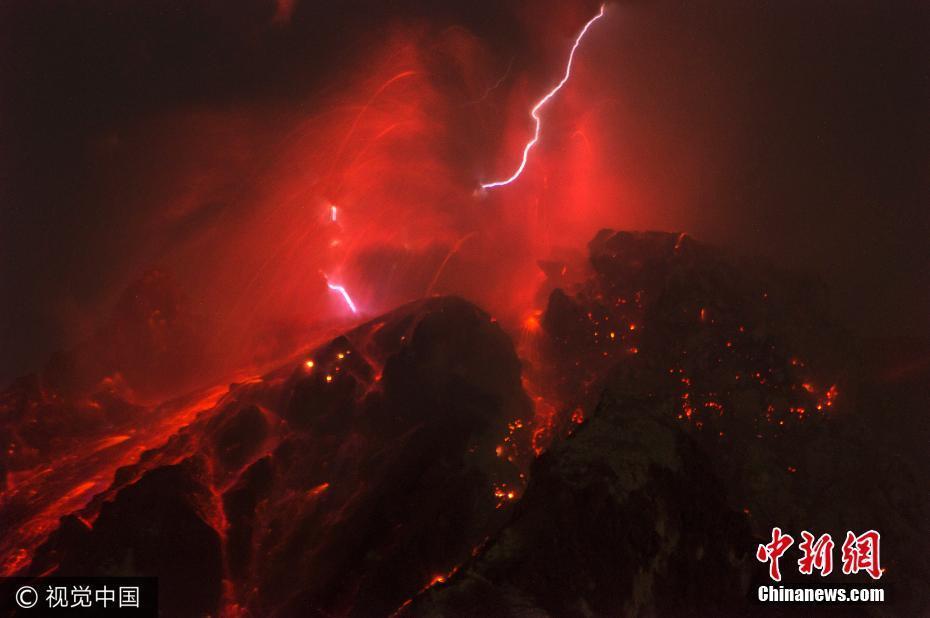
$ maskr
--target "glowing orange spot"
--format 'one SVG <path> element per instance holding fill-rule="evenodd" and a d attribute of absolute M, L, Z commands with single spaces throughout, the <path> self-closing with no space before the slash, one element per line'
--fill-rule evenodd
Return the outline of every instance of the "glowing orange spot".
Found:
<path fill-rule="evenodd" d="M 314 361 L 312 360 L 307 360 L 304 364 L 307 369 L 312 369 L 315 365 Z"/>
<path fill-rule="evenodd" d="M 331 375 L 326 375 L 325 379 L 327 383 L 331 383 L 333 380 L 333 376 Z"/>
<path fill-rule="evenodd" d="M 321 494 L 329 488 L 329 482 L 324 482 L 308 491 L 307 494 L 308 497 L 313 497 L 317 496 Z"/>
<path fill-rule="evenodd" d="M 540 324 L 538 318 L 534 315 L 529 315 L 524 321 L 523 325 L 525 329 L 530 332 L 535 332 L 539 330 Z"/>
<path fill-rule="evenodd" d="M 494 495 L 498 500 L 497 509 L 501 508 L 506 501 L 511 501 L 517 499 L 517 494 L 513 489 L 509 489 L 506 485 L 499 485 L 494 487 Z"/>
<path fill-rule="evenodd" d="M 635 331 L 636 329 L 636 324 L 634 323 L 630 323 L 629 326 L 629 330 L 631 331 Z"/>

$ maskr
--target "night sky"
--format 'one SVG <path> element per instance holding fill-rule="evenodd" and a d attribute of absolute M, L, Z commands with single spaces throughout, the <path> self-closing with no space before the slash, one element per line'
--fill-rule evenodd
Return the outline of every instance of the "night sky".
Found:
<path fill-rule="evenodd" d="M 558 72 L 568 38 L 598 7 L 593 3 L 359 2 L 164 2 L 9 0 L 0 3 L 0 118 L 2 133 L 0 240 L 0 376 L 3 382 L 40 366 L 56 350 L 73 345 L 96 327 L 118 293 L 148 266 L 177 263 L 204 230 L 231 225 L 249 209 L 250 173 L 264 164 L 303 113 L 317 113 L 322 102 L 338 95 L 400 25 L 437 31 L 459 27 L 479 41 L 491 67 L 506 68 L 503 92 L 524 80 L 530 92 L 541 92 Z M 837 315 L 858 334 L 930 336 L 930 122 L 930 6 L 923 2 L 612 2 L 604 26 L 591 36 L 571 109 L 585 92 L 598 107 L 600 168 L 615 169 L 625 201 L 592 225 L 676 230 L 819 275 L 829 285 Z M 466 143 L 470 166 L 495 142 L 486 136 Z M 195 304 L 212 302 L 189 289 Z M 171 223 L 153 227 L 165 211 Z"/>

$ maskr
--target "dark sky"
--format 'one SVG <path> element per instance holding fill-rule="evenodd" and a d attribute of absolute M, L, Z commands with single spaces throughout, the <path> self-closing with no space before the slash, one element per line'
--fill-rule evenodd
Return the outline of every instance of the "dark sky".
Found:
<path fill-rule="evenodd" d="M 930 335 L 927 317 L 930 306 L 930 124 L 930 13 L 925 2 L 788 1 L 740 2 L 641 2 L 612 4 L 609 24 L 593 38 L 588 52 L 607 96 L 620 101 L 612 147 L 604 151 L 605 163 L 636 177 L 647 213 L 634 222 L 643 226 L 683 229 L 710 240 L 820 274 L 832 289 L 837 313 L 858 333 Z M 103 306 L 156 256 L 133 254 L 140 231 L 128 223 L 137 204 L 113 194 L 106 176 L 121 173 L 119 165 L 101 171 L 95 149 L 178 109 L 228 110 L 312 103 L 322 88 L 339 88 L 339 70 L 363 59 L 394 21 L 422 20 L 438 26 L 463 26 L 480 39 L 494 57 L 540 84 L 552 77 L 551 45 L 538 39 L 548 15 L 574 28 L 597 4 L 548 2 L 268 2 L 76 0 L 4 0 L 0 6 L 0 110 L 2 209 L 0 216 L 0 377 L 3 381 L 38 366 L 52 352 L 86 334 Z M 176 159 L 198 165 L 198 155 L 178 151 Z M 153 184 L 164 182 L 164 170 L 152 169 Z"/>

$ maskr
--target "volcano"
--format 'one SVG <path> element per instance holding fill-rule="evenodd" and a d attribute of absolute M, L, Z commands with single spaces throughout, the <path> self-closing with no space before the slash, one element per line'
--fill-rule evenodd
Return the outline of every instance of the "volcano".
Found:
<path fill-rule="evenodd" d="M 743 615 L 763 612 L 751 596 L 765 575 L 754 555 L 772 528 L 831 531 L 880 529 L 888 596 L 881 615 L 921 615 L 930 609 L 926 516 L 926 418 L 910 414 L 930 384 L 924 350 L 914 343 L 881 346 L 854 338 L 831 320 L 825 286 L 811 277 L 729 254 L 679 233 L 602 231 L 590 242 L 583 276 L 569 284 L 566 263 L 542 263 L 551 290 L 545 307 L 513 333 L 465 298 L 433 297 L 406 304 L 318 345 L 311 345 L 264 373 L 155 405 L 140 403 L 111 379 L 90 396 L 70 395 L 45 373 L 15 382 L 0 397 L 0 418 L 8 444 L 3 452 L 2 561 L 5 575 L 142 575 L 159 577 L 159 609 L 165 616 L 446 616 Z M 865 577 L 834 574 L 827 580 L 868 582 Z"/>

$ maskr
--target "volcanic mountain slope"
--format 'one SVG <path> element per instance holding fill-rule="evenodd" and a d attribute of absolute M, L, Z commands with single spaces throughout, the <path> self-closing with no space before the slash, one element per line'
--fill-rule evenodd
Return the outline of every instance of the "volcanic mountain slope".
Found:
<path fill-rule="evenodd" d="M 163 615 L 345 616 L 430 615 L 741 615 L 761 609 L 750 603 L 751 585 L 765 582 L 766 569 L 753 556 L 774 525 L 792 533 L 880 530 L 889 603 L 866 609 L 885 615 L 918 615 L 928 610 L 925 457 L 926 422 L 914 415 L 927 367 L 910 361 L 906 372 L 877 371 L 848 334 L 831 323 L 823 287 L 814 280 L 722 254 L 681 234 L 602 232 L 590 243 L 588 265 L 572 284 L 563 275 L 571 266 L 547 264 L 555 285 L 544 311 L 532 316 L 516 347 L 492 317 L 460 298 L 438 298 L 415 302 L 369 322 L 268 374 L 232 385 L 226 393 L 152 409 L 133 407 L 114 395 L 88 410 L 111 415 L 86 437 L 89 452 L 35 465 L 48 470 L 28 481 L 20 471 L 1 508 L 29 537 L 4 533 L 8 573 L 159 575 Z M 27 381 L 5 393 L 3 422 L 12 427 L 71 404 Z M 107 435 L 133 415 L 149 430 L 147 443 Z M 84 471 L 105 474 L 104 457 L 123 462 L 107 488 L 81 478 Z M 46 518 L 74 509 L 33 553 L 27 544 L 45 536 Z M 125 445 L 150 443 L 164 435 L 163 444 L 138 453 Z M 55 495 L 44 500 L 42 478 L 55 478 Z M 781 562 L 787 579 L 799 577 L 788 554 Z M 95 497 L 83 508 L 73 502 L 88 492 Z M 836 582 L 864 581 L 834 573 Z"/>
<path fill-rule="evenodd" d="M 257 615 L 386 615 L 430 582 L 465 560 L 506 515 L 493 491 L 494 485 L 519 481 L 518 467 L 495 454 L 495 447 L 506 434 L 508 421 L 529 415 L 530 403 L 520 386 L 520 364 L 505 333 L 484 313 L 460 299 L 444 298 L 413 304 L 336 339 L 300 362 L 247 384 L 233 385 L 229 395 L 158 449 L 144 453 L 138 463 L 118 470 L 114 485 L 80 514 L 68 517 L 35 556 L 31 572 L 102 574 L 120 572 L 159 574 L 163 611 L 172 616 L 248 612 Z"/>
<path fill-rule="evenodd" d="M 863 347 L 830 321 L 823 285 L 811 279 L 724 255 L 683 235 L 603 231 L 589 244 L 592 275 L 569 290 L 554 290 L 541 320 L 539 372 L 547 376 L 548 396 L 562 399 L 581 425 L 534 462 L 526 492 L 504 529 L 448 582 L 424 592 L 404 609 L 411 615 L 435 616 L 734 615 L 791 613 L 797 608 L 762 607 L 749 601 L 757 585 L 771 583 L 754 556 L 756 545 L 770 541 L 771 528 L 777 525 L 800 541 L 800 531 L 830 532 L 837 543 L 834 572 L 826 581 L 873 584 L 867 575 L 842 575 L 839 548 L 847 531 L 880 530 L 887 604 L 804 608 L 829 615 L 923 615 L 928 611 L 927 458 L 927 421 L 917 414 L 921 394 L 927 394 L 926 355 L 905 364 L 905 377 L 889 381 Z M 799 575 L 797 545 L 781 561 L 785 581 L 821 585 L 821 577 Z"/>

